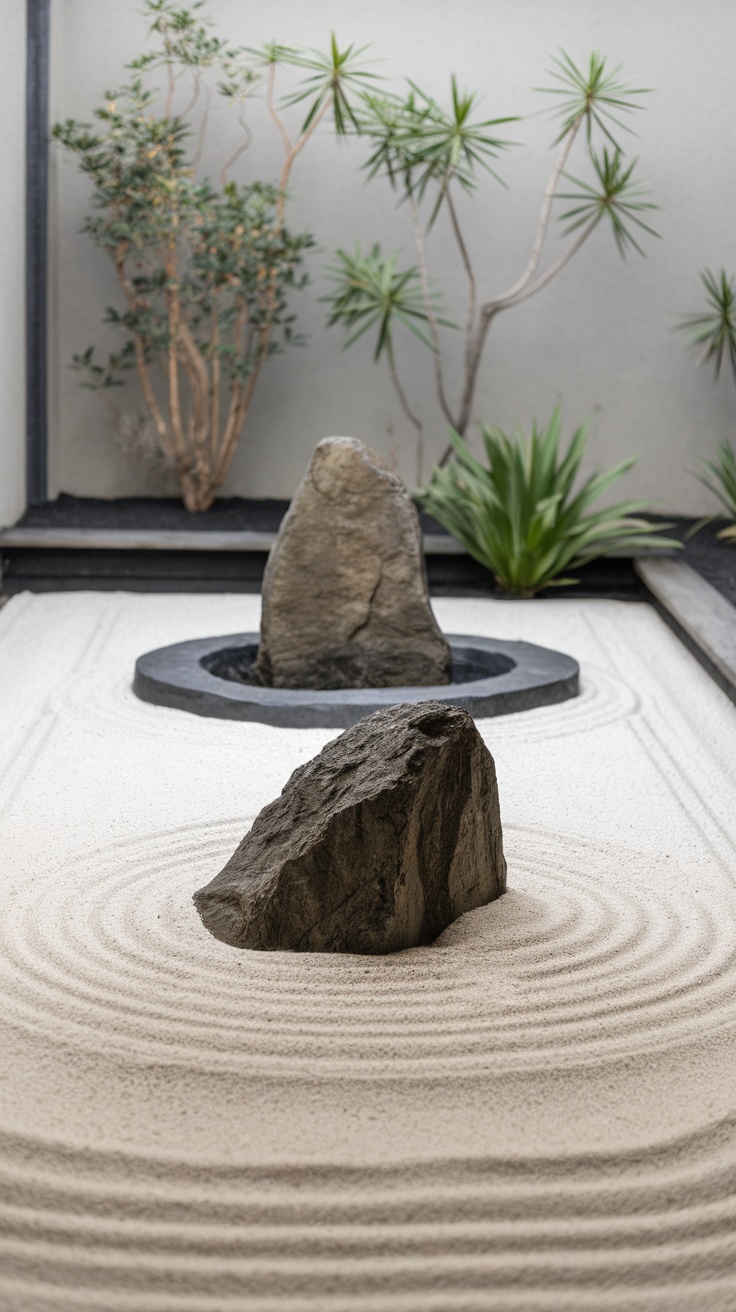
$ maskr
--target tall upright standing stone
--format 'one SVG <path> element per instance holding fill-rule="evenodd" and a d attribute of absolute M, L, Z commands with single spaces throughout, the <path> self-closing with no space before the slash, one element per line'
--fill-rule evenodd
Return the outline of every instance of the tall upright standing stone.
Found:
<path fill-rule="evenodd" d="M 265 686 L 319 689 L 358 687 L 432 686 L 450 682 L 450 650 L 439 629 L 430 606 L 417 512 L 402 481 L 370 450 L 355 438 L 335 437 L 321 440 L 272 547 L 264 575 L 261 641 L 253 676 Z"/>

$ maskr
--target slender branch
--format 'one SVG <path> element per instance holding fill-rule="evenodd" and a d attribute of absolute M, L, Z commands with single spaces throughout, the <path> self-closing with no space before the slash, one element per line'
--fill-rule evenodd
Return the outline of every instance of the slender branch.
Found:
<path fill-rule="evenodd" d="M 184 439 L 180 398 L 178 369 L 179 365 L 178 354 L 175 341 L 172 333 L 168 348 L 167 378 L 169 391 L 169 404 L 171 427 L 173 438 L 174 452 L 180 472 L 184 472 L 188 466 L 186 447 Z M 172 328 L 176 326 L 175 318 L 172 314 Z"/>
<path fill-rule="evenodd" d="M 540 259 L 551 215 L 551 210 L 558 184 L 582 121 L 582 114 L 572 126 L 564 139 L 556 162 L 545 189 L 538 225 L 530 257 L 524 272 L 514 285 L 506 292 L 489 303 L 496 307 L 507 302 L 514 303 L 517 294 L 525 288 L 535 273 Z"/>
<path fill-rule="evenodd" d="M 557 187 L 582 120 L 582 115 L 572 127 L 563 141 L 556 163 L 546 186 L 537 230 L 531 254 L 523 274 L 507 292 L 483 305 L 477 330 L 466 351 L 465 378 L 457 429 L 461 436 L 465 434 L 470 419 L 478 372 L 490 324 L 497 313 L 521 302 L 543 288 L 575 255 L 598 222 L 597 218 L 583 230 L 567 251 L 561 256 L 535 281 L 531 281 L 538 266 L 542 251 Z M 451 454 L 452 448 L 448 445 L 439 464 L 444 464 Z"/>
<path fill-rule="evenodd" d="M 521 302 L 533 295 L 553 279 L 561 269 L 570 261 L 590 235 L 599 222 L 599 216 L 596 216 L 581 232 L 578 237 L 572 244 L 545 272 L 537 281 L 511 298 L 507 297 L 493 305 L 494 311 L 499 311 Z"/>
<path fill-rule="evenodd" d="M 175 459 L 166 422 L 156 399 L 147 365 L 144 342 L 141 336 L 134 331 L 133 336 L 137 372 L 145 400 L 153 420 L 162 450 L 169 458 Z M 131 310 L 135 312 L 143 308 L 147 308 L 147 303 L 139 297 L 125 273 L 124 254 L 118 251 L 114 260 L 118 277 Z"/>
<path fill-rule="evenodd" d="M 316 130 L 328 111 L 330 104 L 329 100 L 325 100 L 321 108 L 312 121 L 308 129 L 301 134 L 296 143 L 286 155 L 279 183 L 279 196 L 278 207 L 279 222 L 283 225 L 285 199 L 290 175 L 295 159 L 304 148 Z"/>
<path fill-rule="evenodd" d="M 234 327 L 233 338 L 233 345 L 235 354 L 244 359 L 245 337 L 246 329 L 249 324 L 249 317 L 247 299 L 243 296 L 239 305 Z"/>
<path fill-rule="evenodd" d="M 214 490 L 218 489 L 226 477 L 234 457 L 243 423 L 252 398 L 261 368 L 268 354 L 268 341 L 270 334 L 270 326 L 266 326 L 259 333 L 259 347 L 257 357 L 244 389 L 239 383 L 236 404 L 232 406 L 212 484 Z"/>
<path fill-rule="evenodd" d="M 465 357 L 467 369 L 472 347 L 472 337 L 475 324 L 476 304 L 476 283 L 474 273 L 467 248 L 461 231 L 457 214 L 450 190 L 448 185 L 446 193 L 446 199 L 452 226 L 469 282 L 469 297 L 465 339 Z"/>
<path fill-rule="evenodd" d="M 201 74 L 198 69 L 194 74 L 194 92 L 189 102 L 184 109 L 180 112 L 179 117 L 183 119 L 187 117 L 198 101 L 201 89 Z"/>
<path fill-rule="evenodd" d="M 219 322 L 217 311 L 216 292 L 213 297 L 211 313 L 211 344 L 212 363 L 210 379 L 210 452 L 212 460 L 216 457 L 219 434 L 219 423 L 221 372 L 221 364 L 219 348 L 220 335 Z"/>
<path fill-rule="evenodd" d="M 283 225 L 284 216 L 285 196 L 292 167 L 295 159 L 304 148 L 329 109 L 330 101 L 326 100 L 308 128 L 304 131 L 293 145 L 282 119 L 276 110 L 274 94 L 275 84 L 275 63 L 269 66 L 266 95 L 266 100 L 268 112 L 277 128 L 284 147 L 285 156 L 279 184 L 280 195 L 277 208 L 279 224 Z"/>
<path fill-rule="evenodd" d="M 287 164 L 284 168 L 286 178 L 282 172 L 283 191 L 285 190 L 289 172 L 294 161 L 304 148 L 315 132 L 330 108 L 329 99 L 325 101 L 307 129 L 303 131 L 291 151 Z"/>
<path fill-rule="evenodd" d="M 496 314 L 529 298 L 551 281 L 574 256 L 597 225 L 597 217 L 583 230 L 572 244 L 545 272 L 536 282 L 520 291 L 511 299 L 507 298 L 500 302 L 489 303 L 483 307 L 479 324 L 468 360 L 465 375 L 465 381 L 459 419 L 456 428 L 463 437 L 469 422 L 480 363 L 487 333 Z M 451 454 L 452 449 L 449 445 L 443 454 L 440 465 L 444 464 Z"/>
<path fill-rule="evenodd" d="M 165 263 L 167 282 L 166 294 L 169 325 L 169 340 L 167 356 L 167 375 L 169 395 L 169 408 L 171 429 L 175 457 L 182 481 L 189 479 L 189 466 L 183 429 L 179 385 L 179 360 L 180 306 L 176 264 L 176 243 L 173 237 L 169 240 Z"/>
<path fill-rule="evenodd" d="M 276 65 L 272 62 L 269 66 L 266 96 L 267 109 L 269 114 L 276 126 L 283 143 L 285 152 L 288 156 L 292 149 L 291 141 L 284 124 L 275 107 L 274 96 Z"/>
<path fill-rule="evenodd" d="M 210 393 L 210 378 L 206 362 L 184 318 L 179 318 L 179 335 L 182 351 L 182 361 L 186 367 L 192 398 L 192 445 L 196 453 L 197 472 L 201 480 L 209 476 L 209 463 L 207 449 L 208 425 L 208 401 Z"/>
<path fill-rule="evenodd" d="M 199 430 L 200 409 L 197 397 L 197 379 L 190 359 L 180 344 L 178 355 L 179 362 L 183 367 L 189 386 L 189 393 L 192 402 L 186 426 L 186 451 L 192 455 L 189 464 L 189 472 L 192 478 L 197 484 L 201 484 L 204 472 L 201 459 L 198 453 L 199 444 L 198 440 Z"/>
<path fill-rule="evenodd" d="M 465 435 L 470 419 L 474 394 L 481 360 L 487 334 L 496 311 L 489 310 L 485 306 L 481 312 L 480 319 L 468 355 L 460 410 L 456 430 L 461 436 Z M 448 444 L 439 462 L 441 468 L 452 454 L 452 447 Z"/>
<path fill-rule="evenodd" d="M 418 207 L 413 192 L 408 193 L 412 216 L 413 232 L 425 309 L 432 339 L 435 374 L 438 397 L 446 419 L 452 426 L 453 418 L 445 396 L 439 335 L 437 320 L 431 298 L 426 257 L 422 235 L 421 224 Z"/>
<path fill-rule="evenodd" d="M 175 454 L 166 423 L 155 396 L 145 357 L 145 349 L 142 341 L 136 333 L 134 339 L 134 345 L 137 371 L 146 404 L 152 417 L 160 445 L 164 454 L 171 460 L 175 460 Z"/>
<path fill-rule="evenodd" d="M 262 365 L 267 357 L 272 324 L 267 323 L 259 331 L 259 342 L 257 355 L 245 387 L 239 379 L 234 382 L 228 415 L 212 482 L 213 489 L 217 490 L 225 479 L 232 463 L 239 439 L 244 419 L 250 404 Z M 235 350 L 242 361 L 250 357 L 253 330 L 249 320 L 247 304 L 243 299 L 238 312 L 235 329 Z"/>
<path fill-rule="evenodd" d="M 241 105 L 239 116 L 239 122 L 246 136 L 246 140 L 236 148 L 224 163 L 219 175 L 220 182 L 223 187 L 227 184 L 227 173 L 241 155 L 248 149 L 253 139 L 251 130 L 244 118 L 244 106 Z"/>
<path fill-rule="evenodd" d="M 172 113 L 175 88 L 175 81 L 172 62 L 167 62 L 167 95 L 164 112 L 164 118 L 169 119 Z"/>
<path fill-rule="evenodd" d="M 242 382 L 235 377 L 231 382 L 231 394 L 221 442 L 217 433 L 217 445 L 214 451 L 214 466 L 213 483 L 216 478 L 222 461 L 224 448 L 229 445 L 242 390 Z M 233 347 L 234 357 L 241 361 L 245 358 L 243 350 L 244 340 L 248 317 L 247 303 L 243 297 L 238 308 L 233 331 Z"/>
<path fill-rule="evenodd" d="M 225 480 L 229 471 L 235 454 L 242 429 L 255 389 L 262 366 L 267 356 L 267 350 L 260 351 L 252 371 L 248 378 L 246 388 L 241 390 L 241 397 L 235 417 L 230 438 L 222 450 L 220 463 L 213 482 L 213 486 L 216 491 Z"/>
<path fill-rule="evenodd" d="M 389 346 L 387 356 L 389 370 L 393 385 L 402 408 L 417 432 L 416 457 L 416 475 L 417 485 L 421 483 L 423 475 L 424 429 L 421 421 L 411 408 L 399 378 L 392 350 Z"/>
<path fill-rule="evenodd" d="M 205 137 L 209 116 L 212 98 L 212 89 L 206 86 L 206 101 L 199 127 L 196 147 L 193 159 L 192 168 L 195 176 L 200 163 L 202 154 Z"/>

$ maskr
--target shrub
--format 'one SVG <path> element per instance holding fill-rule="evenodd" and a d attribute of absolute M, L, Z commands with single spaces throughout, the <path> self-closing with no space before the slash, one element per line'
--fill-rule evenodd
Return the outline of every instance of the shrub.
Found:
<path fill-rule="evenodd" d="M 509 593 L 528 598 L 546 586 L 570 586 L 577 581 L 563 574 L 611 551 L 622 553 L 657 546 L 677 549 L 682 544 L 659 535 L 656 526 L 637 516 L 648 507 L 646 502 L 630 501 L 592 511 L 591 505 L 636 462 L 632 457 L 609 471 L 590 476 L 576 492 L 574 486 L 587 443 L 588 422 L 578 428 L 566 450 L 560 450 L 561 410 L 557 406 L 544 433 L 534 423 L 530 439 L 517 431 L 508 436 L 498 429 L 483 427 L 481 431 L 488 467 L 478 462 L 457 432 L 451 435 L 454 454 L 444 467 L 436 467 L 428 485 L 417 493 L 419 504 L 464 545 L 470 554 L 490 570 L 499 586 Z"/>
<path fill-rule="evenodd" d="M 53 136 L 75 154 L 93 185 L 94 212 L 83 228 L 112 258 L 124 299 L 123 309 L 111 308 L 107 318 L 127 334 L 122 348 L 101 365 L 91 347 L 73 358 L 94 390 L 119 386 L 126 370 L 136 370 L 158 447 L 177 471 L 185 504 L 192 511 L 209 507 L 229 471 L 261 371 L 269 356 L 293 340 L 289 295 L 306 282 L 301 259 L 314 243 L 311 233 L 292 233 L 285 222 L 287 194 L 294 162 L 328 114 L 339 136 L 355 119 L 349 96 L 373 76 L 358 69 L 359 51 L 339 48 L 334 37 L 328 54 L 271 44 L 258 51 L 232 46 L 213 34 L 198 2 L 187 10 L 168 0 L 148 0 L 143 8 L 158 46 L 127 65 L 135 76 L 95 111 L 96 127 L 72 120 L 54 126 Z M 251 140 L 244 114 L 248 98 L 260 84 L 284 153 L 278 183 L 239 183 L 228 176 Z M 213 91 L 204 78 L 209 70 L 217 78 L 216 91 L 237 111 L 244 138 L 222 165 L 217 185 L 197 177 Z M 285 102 L 292 105 L 306 102 L 306 118 L 295 136 L 288 130 L 275 95 L 276 70 L 285 64 L 305 74 Z M 164 70 L 165 90 L 145 86 L 144 78 Z M 188 101 L 177 111 L 175 101 Z"/>

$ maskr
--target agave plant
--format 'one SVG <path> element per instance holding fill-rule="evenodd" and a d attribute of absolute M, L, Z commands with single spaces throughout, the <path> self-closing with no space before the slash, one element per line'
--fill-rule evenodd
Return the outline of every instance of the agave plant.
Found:
<path fill-rule="evenodd" d="M 574 487 L 586 447 L 589 421 L 578 428 L 565 451 L 560 446 L 561 408 L 557 405 L 544 432 L 534 422 L 530 439 L 517 430 L 509 437 L 497 428 L 481 427 L 488 467 L 475 458 L 457 432 L 450 433 L 455 454 L 444 467 L 435 467 L 430 483 L 416 494 L 421 505 L 491 571 L 501 589 L 526 598 L 549 586 L 570 586 L 578 581 L 564 573 L 614 550 L 619 554 L 653 546 L 678 549 L 682 544 L 659 534 L 657 526 L 638 516 L 649 507 L 644 501 L 628 501 L 594 510 L 590 508 L 636 461 L 630 457 L 607 472 L 591 475 L 576 491 Z"/>

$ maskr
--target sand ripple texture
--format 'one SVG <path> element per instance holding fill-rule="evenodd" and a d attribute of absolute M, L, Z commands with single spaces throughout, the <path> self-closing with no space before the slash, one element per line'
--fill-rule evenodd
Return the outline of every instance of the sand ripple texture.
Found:
<path fill-rule="evenodd" d="M 256 627 L 256 598 L 88 596 L 14 598 L 0 615 L 0 1303 L 1 1312 L 637 1312 L 736 1312 L 736 712 L 647 607 L 563 601 L 511 607 L 443 599 L 436 606 L 444 628 L 548 643 L 580 658 L 585 690 L 579 701 L 481 725 L 497 760 L 509 866 L 508 895 L 456 922 L 431 946 L 387 958 L 236 952 L 206 934 L 190 896 L 221 867 L 261 806 L 331 734 L 203 721 L 134 701 L 126 680 L 135 653 L 188 636 Z"/>
<path fill-rule="evenodd" d="M 45 1143 L 0 1139 L 0 1202 L 3 1308 L 37 1312 L 177 1309 L 183 1312 L 376 1312 L 437 1312 L 623 1309 L 645 1309 L 660 1312 L 717 1312 L 733 1308 L 736 1126 L 727 1120 L 705 1134 L 672 1141 L 650 1152 L 522 1162 L 498 1156 L 379 1168 L 192 1169 L 174 1161 L 116 1157 Z"/>
<path fill-rule="evenodd" d="M 185 830 L 96 852 L 17 890 L 4 917 L 0 978 L 6 1019 L 52 1041 L 187 1067 L 277 1074 L 285 1080 L 344 1075 L 366 1080 L 459 1073 L 486 1067 L 533 1069 L 674 1045 L 702 1032 L 704 1009 L 710 1026 L 736 1028 L 736 904 L 714 909 L 714 887 L 703 877 L 695 888 L 689 873 L 667 860 L 660 894 L 650 896 L 650 864 L 628 851 L 563 840 L 551 833 L 508 830 L 509 892 L 502 900 L 462 917 L 431 946 L 382 958 L 233 951 L 204 932 L 190 894 L 219 867 L 238 841 L 239 828 L 232 821 L 219 827 Z"/>

